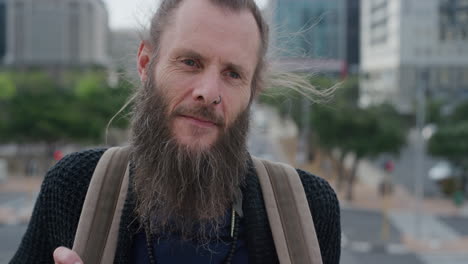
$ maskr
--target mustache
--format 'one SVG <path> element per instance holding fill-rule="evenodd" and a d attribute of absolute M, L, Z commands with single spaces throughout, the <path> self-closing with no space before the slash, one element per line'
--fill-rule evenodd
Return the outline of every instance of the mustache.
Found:
<path fill-rule="evenodd" d="M 177 116 L 188 116 L 198 118 L 202 120 L 208 121 L 213 123 L 218 126 L 223 127 L 225 126 L 225 121 L 224 117 L 218 114 L 217 115 L 215 111 L 212 107 L 208 107 L 203 105 L 192 107 L 182 105 L 178 107 L 171 114 L 171 118 L 175 118 Z"/>

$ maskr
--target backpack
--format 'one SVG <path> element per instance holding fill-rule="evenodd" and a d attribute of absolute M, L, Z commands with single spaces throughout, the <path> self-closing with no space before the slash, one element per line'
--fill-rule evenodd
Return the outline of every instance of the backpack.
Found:
<path fill-rule="evenodd" d="M 296 170 L 288 165 L 252 157 L 253 162 L 258 175 L 273 239 L 280 264 L 301 264 L 305 263 L 322 264 L 320 250 L 311 213 L 302 184 Z M 129 147 L 114 147 L 107 150 L 100 159 L 93 174 L 85 199 L 74 241 L 73 249 L 82 259 L 86 263 L 113 263 L 116 249 L 121 215 L 127 193 L 129 181 L 129 170 L 128 166 L 129 154 Z"/>

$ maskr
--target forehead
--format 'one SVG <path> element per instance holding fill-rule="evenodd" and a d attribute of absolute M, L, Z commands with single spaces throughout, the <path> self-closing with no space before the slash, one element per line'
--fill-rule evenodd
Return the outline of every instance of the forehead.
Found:
<path fill-rule="evenodd" d="M 209 0 L 185 0 L 176 11 L 170 24 L 166 29 L 162 39 L 160 48 L 170 52 L 171 49 L 178 48 L 182 48 L 193 49 L 205 56 L 212 56 L 226 60 L 226 62 L 238 64 L 251 69 L 255 67 L 260 46 L 260 36 L 257 24 L 253 16 L 249 10 L 234 11 L 214 5 Z"/>

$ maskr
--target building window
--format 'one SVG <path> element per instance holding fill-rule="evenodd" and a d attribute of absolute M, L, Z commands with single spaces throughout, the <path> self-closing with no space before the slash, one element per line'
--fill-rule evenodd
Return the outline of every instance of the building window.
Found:
<path fill-rule="evenodd" d="M 24 59 L 25 47 L 25 26 L 24 22 L 25 18 L 25 6 L 23 2 L 17 2 L 14 6 L 14 32 L 16 32 L 14 39 L 15 39 L 14 50 L 15 48 L 15 59 L 17 59 L 19 63 L 20 62 Z"/>
<path fill-rule="evenodd" d="M 371 13 L 375 13 L 383 9 L 387 9 L 388 5 L 388 0 L 372 0 L 371 3 Z"/>
<path fill-rule="evenodd" d="M 439 71 L 439 77 L 440 85 L 443 87 L 448 87 L 450 84 L 450 72 L 448 68 L 446 67 L 441 67 Z"/>
<path fill-rule="evenodd" d="M 440 0 L 439 11 L 439 36 L 440 40 L 468 40 L 468 1 L 464 0 Z"/>
<path fill-rule="evenodd" d="M 463 86 L 468 87 L 468 68 L 464 68 L 463 71 L 460 72 L 461 76 L 461 82 Z"/>
<path fill-rule="evenodd" d="M 372 0 L 370 8 L 371 8 L 370 13 L 370 44 L 375 45 L 382 44 L 386 42 L 388 37 L 388 21 L 389 17 L 388 10 L 388 0 Z"/>
<path fill-rule="evenodd" d="M 280 57 L 301 57 L 331 59 L 344 59 L 346 52 L 346 42 L 341 40 L 345 38 L 346 17 L 345 15 L 346 9 L 344 8 L 345 0 L 334 0 L 277 0 L 274 17 L 274 22 L 278 27 L 281 33 L 276 35 L 278 43 L 276 43 L 280 52 Z M 288 35 L 292 36 L 285 41 L 279 41 Z"/>
<path fill-rule="evenodd" d="M 79 55 L 80 51 L 79 52 L 80 42 L 79 44 L 80 36 L 80 30 L 79 32 L 80 24 L 80 11 L 79 6 L 77 2 L 70 2 L 69 5 L 69 10 L 70 14 L 69 19 L 69 35 L 70 55 L 71 63 L 74 64 L 74 63 L 78 63 L 79 59 Z"/>
<path fill-rule="evenodd" d="M 5 3 L 1 2 L 0 3 L 0 61 L 2 60 L 6 52 L 6 7 Z"/>

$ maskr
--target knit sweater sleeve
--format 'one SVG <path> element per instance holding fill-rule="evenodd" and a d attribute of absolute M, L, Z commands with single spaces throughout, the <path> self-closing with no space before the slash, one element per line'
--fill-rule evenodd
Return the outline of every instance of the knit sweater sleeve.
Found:
<path fill-rule="evenodd" d="M 102 149 L 95 149 L 71 154 L 66 156 L 48 171 L 41 186 L 41 189 L 34 208 L 32 216 L 25 234 L 17 251 L 10 263 L 15 264 L 32 263 L 36 264 L 45 263 L 54 263 L 52 255 L 54 250 L 59 246 L 72 247 L 73 242 L 76 230 L 87 189 L 95 167 L 104 150 Z"/>
<path fill-rule="evenodd" d="M 312 214 L 322 256 L 323 264 L 338 264 L 340 259 L 341 247 L 341 237 L 340 214 L 339 202 L 334 191 L 328 183 L 328 182 L 321 178 L 301 170 L 297 170 L 303 184 Z"/>

